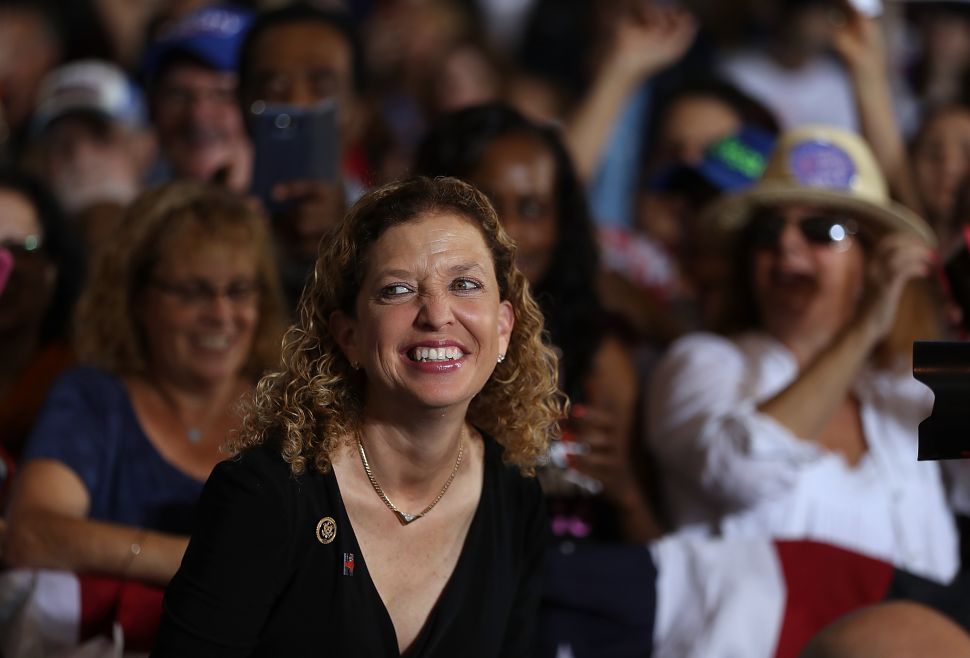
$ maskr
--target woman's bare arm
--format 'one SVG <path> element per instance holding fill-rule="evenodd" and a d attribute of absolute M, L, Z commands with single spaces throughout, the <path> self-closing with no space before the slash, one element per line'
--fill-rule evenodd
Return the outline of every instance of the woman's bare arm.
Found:
<path fill-rule="evenodd" d="M 877 19 L 861 15 L 850 7 L 846 7 L 847 22 L 833 35 L 833 46 L 845 63 L 852 85 L 862 132 L 884 172 L 894 196 L 902 203 L 919 213 L 923 211 L 909 164 L 905 144 L 895 114 L 882 24 Z"/>
<path fill-rule="evenodd" d="M 87 519 L 90 501 L 89 493 L 82 482 L 72 470 L 58 461 L 43 459 L 25 464 L 15 485 L 7 518 L 9 523 L 3 560 L 10 566 L 61 569 L 83 572 L 96 572 L 119 577 L 132 578 L 159 585 L 166 585 L 178 568 L 189 538 L 127 526 Z"/>
<path fill-rule="evenodd" d="M 681 9 L 649 9 L 641 16 L 621 16 L 617 22 L 611 44 L 603 60 L 590 90 L 578 107 L 566 129 L 565 140 L 581 179 L 588 181 L 596 169 L 613 125 L 627 99 L 645 79 L 679 60 L 693 41 L 696 31 L 696 25 L 691 15 Z"/>
<path fill-rule="evenodd" d="M 869 358 L 873 349 L 890 330 L 895 321 L 899 300 L 904 286 L 910 280 L 927 274 L 930 256 L 929 248 L 919 240 L 910 236 L 896 234 L 883 239 L 869 257 L 868 290 L 857 315 L 833 340 L 807 363 L 793 383 L 771 398 L 759 405 L 759 410 L 785 426 L 797 437 L 810 440 L 816 439 L 847 395 L 850 387 L 860 368 Z"/>

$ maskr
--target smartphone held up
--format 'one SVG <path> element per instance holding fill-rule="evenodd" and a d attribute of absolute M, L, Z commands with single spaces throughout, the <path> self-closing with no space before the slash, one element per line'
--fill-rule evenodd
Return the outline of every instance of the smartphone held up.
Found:
<path fill-rule="evenodd" d="M 340 151 L 336 103 L 331 99 L 310 107 L 270 104 L 258 101 L 251 106 L 247 117 L 254 148 L 254 163 L 252 191 L 272 214 L 285 209 L 282 204 L 274 199 L 273 190 L 280 184 L 298 181 L 337 181 L 339 177 Z"/>

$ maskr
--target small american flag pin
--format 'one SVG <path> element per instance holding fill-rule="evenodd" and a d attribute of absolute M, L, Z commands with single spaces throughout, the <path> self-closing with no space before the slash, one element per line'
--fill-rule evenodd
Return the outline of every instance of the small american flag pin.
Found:
<path fill-rule="evenodd" d="M 348 576 L 353 576 L 354 568 L 354 553 L 343 553 L 343 575 Z"/>

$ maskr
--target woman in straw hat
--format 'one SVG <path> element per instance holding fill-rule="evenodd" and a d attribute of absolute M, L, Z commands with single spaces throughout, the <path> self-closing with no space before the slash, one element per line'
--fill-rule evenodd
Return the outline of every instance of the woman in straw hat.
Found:
<path fill-rule="evenodd" d="M 746 192 L 722 200 L 706 214 L 712 226 L 725 232 L 735 250 L 737 277 L 730 337 L 693 333 L 674 344 L 656 371 L 650 393 L 649 441 L 663 468 L 663 487 L 673 524 L 703 533 L 813 539 L 838 544 L 940 580 L 950 579 L 957 567 L 957 537 L 938 465 L 916 461 L 917 424 L 931 411 L 931 393 L 911 377 L 911 340 L 939 335 L 938 315 L 931 295 L 920 295 L 916 281 L 931 272 L 933 233 L 919 217 L 889 200 L 884 180 L 866 144 L 854 134 L 816 125 L 784 134 L 760 182 Z"/>

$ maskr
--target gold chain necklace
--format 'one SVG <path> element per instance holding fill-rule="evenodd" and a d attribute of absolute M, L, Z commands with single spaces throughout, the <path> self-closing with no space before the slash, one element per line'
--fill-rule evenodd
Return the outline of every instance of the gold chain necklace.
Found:
<path fill-rule="evenodd" d="M 463 436 L 459 440 L 459 448 L 456 463 L 448 479 L 438 494 L 426 508 L 416 515 L 409 514 L 396 507 L 389 499 L 377 481 L 370 467 L 362 442 L 358 436 L 358 449 L 365 472 L 374 490 L 389 509 L 394 512 L 402 525 L 407 525 L 424 516 L 437 504 L 449 488 L 457 473 L 461 464 L 463 455 Z"/>

